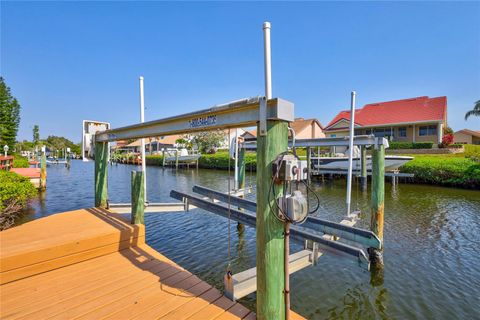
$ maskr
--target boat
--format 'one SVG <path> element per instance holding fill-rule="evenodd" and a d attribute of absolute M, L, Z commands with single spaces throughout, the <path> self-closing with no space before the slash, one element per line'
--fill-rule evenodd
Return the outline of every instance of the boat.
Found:
<path fill-rule="evenodd" d="M 201 156 L 201 154 L 195 152 L 195 151 L 190 152 L 185 148 L 181 148 L 183 149 L 167 149 L 165 152 L 165 161 L 168 162 L 175 162 L 177 159 L 177 151 L 178 153 L 178 161 L 181 162 L 194 162 L 198 160 Z"/>
<path fill-rule="evenodd" d="M 62 159 L 49 158 L 46 160 L 46 164 L 48 165 L 55 164 L 68 164 L 68 163 L 66 159 Z"/>
<path fill-rule="evenodd" d="M 312 162 L 315 169 L 320 170 L 348 170 L 348 157 L 324 157 L 312 158 Z M 413 157 L 405 156 L 391 156 L 387 155 L 385 158 L 385 171 L 393 171 L 398 170 L 401 166 L 410 161 L 413 160 Z M 353 170 L 360 170 L 361 165 L 359 156 L 358 158 L 353 158 Z M 367 155 L 367 170 L 372 170 L 372 164 L 371 157 Z"/>
<path fill-rule="evenodd" d="M 314 169 L 319 170 L 348 170 L 349 157 L 341 153 L 334 156 L 320 157 L 312 157 L 311 161 Z M 385 158 L 385 171 L 393 171 L 398 170 L 402 166 L 414 158 L 410 156 L 386 155 Z M 360 151 L 359 153 L 358 147 L 354 147 L 353 166 L 353 170 L 360 170 L 361 166 Z M 371 156 L 367 156 L 367 170 L 372 170 L 372 163 Z"/>

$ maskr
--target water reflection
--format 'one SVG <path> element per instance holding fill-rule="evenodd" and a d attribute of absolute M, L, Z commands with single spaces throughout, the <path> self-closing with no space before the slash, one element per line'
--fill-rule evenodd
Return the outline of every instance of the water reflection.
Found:
<path fill-rule="evenodd" d="M 366 289 L 359 285 L 357 285 L 352 288 L 348 288 L 343 297 L 343 302 L 342 306 L 336 306 L 328 309 L 328 315 L 326 319 L 336 320 L 339 319 L 387 319 L 391 318 L 387 314 L 387 297 L 388 299 L 387 289 L 383 288 L 370 288 Z M 323 318 L 319 314 L 318 318 Z"/>
<path fill-rule="evenodd" d="M 317 266 L 304 269 L 291 275 L 292 309 L 307 317 L 314 319 L 414 319 L 480 319 L 477 299 L 480 287 L 480 192 L 431 186 L 399 184 L 394 189 L 388 180 L 385 184 L 385 233 L 384 254 L 385 266 L 382 276 L 360 269 L 354 259 L 327 254 L 321 257 Z M 146 215 L 147 243 L 198 276 L 221 289 L 223 288 L 223 276 L 229 261 L 234 272 L 243 271 L 255 265 L 255 230 L 247 226 L 243 231 L 237 230 L 236 223 L 199 209 L 189 211 Z M 26 219 L 32 219 L 63 211 L 93 206 L 93 163 L 73 161 L 70 170 L 60 166 L 48 167 L 47 190 L 34 201 Z M 149 201 L 170 203 L 169 190 L 190 191 L 194 183 L 226 191 L 228 183 L 228 172 L 209 170 L 176 170 L 147 167 Z M 345 181 L 312 181 L 312 187 L 320 195 L 321 205 L 315 216 L 339 222 L 345 212 Z M 130 198 L 130 171 L 139 167 L 128 165 L 109 166 L 109 196 L 111 202 L 127 202 Z M 370 190 L 358 193 L 356 185 L 352 197 L 352 204 L 363 211 L 358 227 L 370 228 Z M 255 294 L 240 300 L 251 308 L 255 308 Z M 231 262 L 228 258 L 228 232 L 230 230 Z M 290 252 L 295 252 L 303 248 L 294 242 Z M 247 184 L 255 182 L 255 177 L 247 177 Z M 247 199 L 255 199 L 254 193 L 247 195 Z"/>

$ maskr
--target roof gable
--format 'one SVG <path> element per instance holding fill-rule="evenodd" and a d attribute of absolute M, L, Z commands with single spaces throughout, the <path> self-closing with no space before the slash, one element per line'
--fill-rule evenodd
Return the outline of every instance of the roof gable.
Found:
<path fill-rule="evenodd" d="M 480 131 L 478 131 L 467 129 L 462 129 L 462 130 L 455 132 L 455 134 L 458 133 L 462 133 L 466 135 L 471 135 L 477 137 L 479 137 L 480 139 Z"/>
<path fill-rule="evenodd" d="M 421 97 L 377 103 L 366 104 L 363 108 L 355 110 L 355 124 L 362 126 L 367 126 L 384 125 L 400 123 L 409 123 L 425 121 L 442 121 L 446 120 L 447 97 L 440 97 L 430 98 L 426 96 Z M 341 111 L 326 127 L 327 131 L 341 119 L 350 120 L 350 111 Z"/>
<path fill-rule="evenodd" d="M 296 118 L 294 121 L 289 123 L 289 126 L 297 133 L 301 132 L 302 131 L 313 124 L 316 124 L 322 131 L 323 129 L 323 128 L 318 120 L 313 118 L 312 119 Z"/>

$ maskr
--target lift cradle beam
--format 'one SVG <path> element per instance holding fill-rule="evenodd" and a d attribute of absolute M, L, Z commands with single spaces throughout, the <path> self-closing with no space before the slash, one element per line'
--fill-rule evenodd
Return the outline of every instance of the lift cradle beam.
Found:
<path fill-rule="evenodd" d="M 254 97 L 240 100 L 198 111 L 171 117 L 103 131 L 96 134 L 95 138 L 95 142 L 104 142 L 162 136 L 177 134 L 182 134 L 210 130 L 256 126 L 260 119 L 260 107 L 263 97 Z M 294 104 L 280 98 L 274 98 L 267 101 L 266 115 L 268 120 L 294 121 Z"/>
<path fill-rule="evenodd" d="M 256 227 L 256 216 L 252 214 L 227 207 L 218 203 L 214 203 L 210 201 L 188 193 L 173 190 L 169 193 L 171 197 L 181 201 L 187 200 L 189 205 L 191 204 L 197 207 L 222 216 L 253 227 Z M 296 226 L 292 226 L 290 235 L 292 239 L 304 244 L 305 240 L 310 240 L 318 243 L 321 245 L 331 248 L 358 258 L 360 263 L 368 267 L 369 263 L 369 259 L 363 250 L 346 244 L 333 241 L 322 238 L 322 235 L 303 230 Z"/>
<path fill-rule="evenodd" d="M 371 231 L 353 227 L 339 223 L 333 222 L 315 217 L 309 216 L 306 221 L 302 226 L 313 230 L 358 243 L 367 247 L 371 247 L 381 249 L 381 240 Z M 192 188 L 193 192 L 227 203 L 229 201 L 231 205 L 254 212 L 256 211 L 256 202 L 223 193 L 206 187 L 196 185 Z"/>

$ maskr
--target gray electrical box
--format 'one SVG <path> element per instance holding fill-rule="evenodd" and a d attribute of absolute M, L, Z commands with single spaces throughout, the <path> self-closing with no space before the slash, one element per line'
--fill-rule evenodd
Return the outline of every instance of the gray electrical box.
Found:
<path fill-rule="evenodd" d="M 308 178 L 307 161 L 300 160 L 293 155 L 284 155 L 280 164 L 273 164 L 273 174 L 276 175 L 278 170 L 278 175 L 275 179 L 282 181 L 296 181 L 305 180 Z M 280 168 L 277 167 L 280 166 Z"/>
<path fill-rule="evenodd" d="M 300 222 L 304 220 L 308 213 L 308 204 L 307 200 L 300 190 L 298 190 L 293 192 L 293 194 L 289 194 L 284 198 L 279 198 L 279 205 L 281 206 L 282 210 L 287 216 L 289 221 L 296 222 Z"/>

